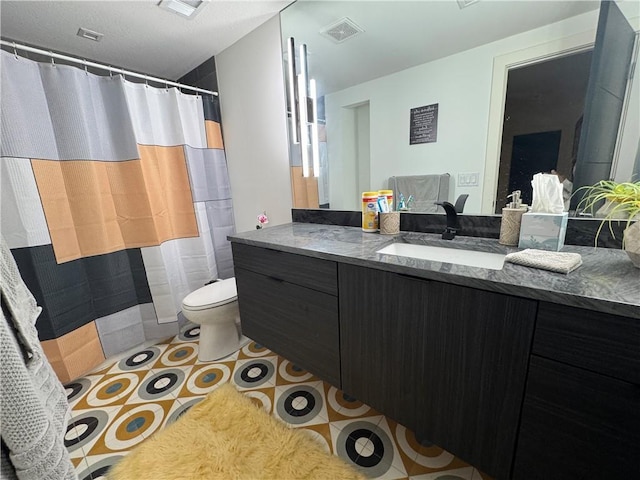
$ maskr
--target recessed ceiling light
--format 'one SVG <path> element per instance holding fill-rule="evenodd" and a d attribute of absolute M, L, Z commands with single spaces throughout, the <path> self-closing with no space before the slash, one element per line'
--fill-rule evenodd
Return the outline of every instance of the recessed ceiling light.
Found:
<path fill-rule="evenodd" d="M 89 39 L 98 42 L 101 40 L 104 35 L 98 32 L 96 32 L 82 27 L 78 29 L 77 35 L 83 38 Z"/>
<path fill-rule="evenodd" d="M 205 4 L 204 0 L 161 0 L 158 6 L 162 8 L 187 18 L 193 18 L 202 8 Z"/>

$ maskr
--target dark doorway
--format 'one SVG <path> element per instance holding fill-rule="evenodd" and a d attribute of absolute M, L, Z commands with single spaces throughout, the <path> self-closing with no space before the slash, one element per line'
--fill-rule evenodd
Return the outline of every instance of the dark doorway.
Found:
<path fill-rule="evenodd" d="M 531 181 L 534 174 L 541 172 L 548 172 L 557 168 L 561 136 L 561 130 L 514 136 L 509 180 L 509 191 L 521 190 L 523 203 L 531 205 L 532 201 L 532 190 Z"/>
<path fill-rule="evenodd" d="M 523 181 L 516 180 L 519 176 L 554 169 L 563 177 L 571 181 L 574 156 L 574 136 L 580 132 L 576 130 L 576 124 L 584 113 L 584 105 L 592 57 L 592 50 L 561 56 L 509 70 L 508 74 L 496 202 L 496 213 L 500 213 L 507 202 L 507 195 L 514 190 L 512 183 L 517 182 L 524 195 L 523 201 L 529 203 L 531 199 L 531 176 Z M 524 155 L 515 151 L 517 137 L 527 144 L 522 146 L 528 148 L 528 138 L 539 138 L 541 142 L 554 141 L 548 148 L 554 150 L 553 158 L 555 163 L 551 165 L 546 161 L 527 172 L 511 173 L 512 162 Z M 536 147 L 532 144 L 530 148 L 540 151 L 542 156 L 543 144 Z"/>

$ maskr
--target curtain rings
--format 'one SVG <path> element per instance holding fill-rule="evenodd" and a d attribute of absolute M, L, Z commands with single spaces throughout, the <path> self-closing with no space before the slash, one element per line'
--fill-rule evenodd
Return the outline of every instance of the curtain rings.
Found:
<path fill-rule="evenodd" d="M 145 88 L 148 88 L 149 87 L 148 80 L 148 76 L 146 75 L 144 76 L 145 82 Z"/>
<path fill-rule="evenodd" d="M 16 42 L 13 42 L 13 48 L 15 59 L 18 59 L 17 49 Z"/>
<path fill-rule="evenodd" d="M 165 78 L 165 91 L 168 92 L 169 92 L 169 87 L 168 82 Z"/>
<path fill-rule="evenodd" d="M 109 74 L 112 79 L 113 77 L 113 71 L 111 67 L 111 65 L 107 66 L 109 67 Z"/>
<path fill-rule="evenodd" d="M 56 66 L 55 63 L 53 55 L 53 53 L 54 52 L 50 51 L 49 52 L 51 59 L 51 66 L 54 67 Z"/>
<path fill-rule="evenodd" d="M 85 59 L 83 59 L 84 69 L 86 75 L 88 76 L 88 71 L 87 60 Z"/>

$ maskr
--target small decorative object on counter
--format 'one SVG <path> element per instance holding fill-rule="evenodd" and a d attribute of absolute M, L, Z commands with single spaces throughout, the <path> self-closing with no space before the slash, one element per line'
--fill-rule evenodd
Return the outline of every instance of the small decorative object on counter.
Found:
<path fill-rule="evenodd" d="M 366 232 L 377 232 L 378 228 L 378 192 L 362 192 L 362 230 Z"/>
<path fill-rule="evenodd" d="M 511 202 L 508 203 L 506 207 L 502 209 L 502 216 L 499 240 L 499 243 L 503 245 L 514 246 L 518 245 L 520 234 L 522 216 L 527 210 L 527 206 L 521 203 L 521 190 L 516 190 L 506 197 L 511 198 Z"/>
<path fill-rule="evenodd" d="M 391 211 L 389 212 L 380 212 L 379 215 L 380 230 L 380 234 L 395 234 L 399 233 L 400 229 L 400 211 Z"/>
<path fill-rule="evenodd" d="M 257 215 L 258 224 L 256 225 L 256 229 L 262 229 L 265 225 L 269 223 L 269 221 L 265 211 L 262 212 L 264 213 Z"/>
<path fill-rule="evenodd" d="M 623 247 L 634 265 L 640 269 L 640 182 L 618 182 L 603 180 L 591 186 L 584 186 L 576 190 L 575 195 L 579 193 L 583 196 L 577 206 L 579 212 L 587 211 L 602 220 L 595 237 L 596 247 L 599 235 L 606 222 L 614 239 L 615 237 L 611 224 L 612 220 L 620 220 L 625 222 L 626 226 L 623 239 Z"/>

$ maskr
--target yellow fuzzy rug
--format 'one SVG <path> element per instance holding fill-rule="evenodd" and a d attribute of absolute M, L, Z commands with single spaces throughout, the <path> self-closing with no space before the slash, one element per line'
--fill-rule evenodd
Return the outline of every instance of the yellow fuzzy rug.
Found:
<path fill-rule="evenodd" d="M 313 438 L 302 431 L 288 428 L 286 424 L 272 417 L 229 384 L 225 384 L 194 406 L 174 423 L 143 442 L 111 469 L 106 477 L 110 480 L 151 480 L 272 479 L 276 480 L 329 479 L 364 479 L 361 474 L 338 457 L 328 454 Z"/>

